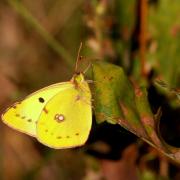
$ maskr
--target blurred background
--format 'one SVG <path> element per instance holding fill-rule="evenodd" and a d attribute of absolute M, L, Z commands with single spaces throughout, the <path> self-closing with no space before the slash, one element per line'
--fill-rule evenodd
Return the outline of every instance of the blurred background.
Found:
<path fill-rule="evenodd" d="M 163 122 L 161 126 L 163 136 L 168 143 L 176 147 L 180 148 L 180 126 L 179 122 L 180 110 L 177 100 L 171 93 L 161 94 L 155 90 L 152 81 L 154 77 L 159 77 L 163 80 L 178 93 L 180 84 L 180 0 L 130 0 L 126 1 L 120 0 L 41 0 L 36 1 L 20 0 L 0 0 L 0 85 L 0 109 L 1 113 L 11 104 L 38 89 L 57 82 L 68 81 L 74 73 L 74 66 L 80 42 L 83 42 L 82 55 L 88 58 L 104 60 L 122 66 L 130 78 L 134 78 L 139 83 L 143 81 L 149 90 L 149 99 L 154 114 L 160 105 L 164 110 Z M 98 125 L 94 121 L 89 139 L 85 146 L 76 149 L 56 150 L 43 146 L 34 139 L 7 127 L 1 121 L 0 126 L 0 179 L 11 180 L 29 179 L 44 180 L 55 180 L 59 179 L 66 180 L 100 180 L 105 179 L 109 180 L 134 179 L 150 180 L 157 179 L 180 179 L 180 167 L 166 158 L 153 148 L 139 139 L 134 135 L 118 126 L 105 123 Z"/>

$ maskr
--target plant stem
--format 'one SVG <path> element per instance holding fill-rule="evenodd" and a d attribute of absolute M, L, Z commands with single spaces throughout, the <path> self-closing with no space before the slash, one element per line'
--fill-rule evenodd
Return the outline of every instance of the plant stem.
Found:
<path fill-rule="evenodd" d="M 16 0 L 8 0 L 9 4 L 13 7 L 13 9 L 27 21 L 39 34 L 53 50 L 64 59 L 67 65 L 68 66 L 72 68 L 73 60 L 73 59 L 69 53 L 65 50 L 63 46 L 61 46 L 59 42 L 52 37 L 40 24 L 29 12 L 28 9 L 23 6 L 20 1 Z"/>
<path fill-rule="evenodd" d="M 147 74 L 145 67 L 146 56 L 146 52 L 147 38 L 146 29 L 147 31 L 147 16 L 148 4 L 147 0 L 140 0 L 140 33 L 139 40 L 140 48 L 140 52 L 141 68 L 141 73 L 143 77 L 144 75 L 144 78 Z"/>

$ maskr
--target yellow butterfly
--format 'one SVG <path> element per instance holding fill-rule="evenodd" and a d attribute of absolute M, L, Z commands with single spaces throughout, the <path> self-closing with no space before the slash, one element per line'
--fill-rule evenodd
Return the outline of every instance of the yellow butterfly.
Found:
<path fill-rule="evenodd" d="M 19 131 L 38 138 L 36 139 L 43 144 L 53 148 L 60 149 L 74 147 L 83 145 L 86 141 L 88 137 L 91 128 L 92 120 L 91 95 L 90 89 L 87 81 L 85 81 L 83 73 L 76 73 L 70 81 L 61 83 L 54 84 L 44 88 L 28 96 L 22 101 L 16 103 L 5 111 L 2 115 L 2 119 L 4 123 L 13 128 Z M 77 60 L 77 62 L 79 58 L 79 54 Z"/>

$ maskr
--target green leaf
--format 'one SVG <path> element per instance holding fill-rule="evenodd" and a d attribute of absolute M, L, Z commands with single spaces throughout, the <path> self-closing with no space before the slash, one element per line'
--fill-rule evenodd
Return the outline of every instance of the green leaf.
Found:
<path fill-rule="evenodd" d="M 135 96 L 132 84 L 130 82 L 121 67 L 105 62 L 98 62 L 97 60 L 97 62 L 93 64 L 93 78 L 95 82 L 94 87 L 95 111 L 97 122 L 100 122 L 107 121 L 114 124 L 124 119 L 127 121 L 131 122 L 133 126 L 138 127 L 139 127 L 139 118 L 135 103 Z"/>
<path fill-rule="evenodd" d="M 172 100 L 174 100 L 174 103 L 175 107 L 179 107 L 180 105 L 180 90 L 177 88 L 171 88 L 168 84 L 163 81 L 159 79 L 158 79 L 154 81 L 154 84 L 157 89 L 160 93 L 165 94 L 168 98 L 169 96 L 170 101 L 173 102 Z"/>
<path fill-rule="evenodd" d="M 157 115 L 153 115 L 148 101 L 146 88 L 142 87 L 138 87 L 138 85 L 133 86 L 125 74 L 122 68 L 118 66 L 106 62 L 98 61 L 93 64 L 94 93 L 94 98 L 95 114 L 97 122 L 101 122 L 106 121 L 110 123 L 115 123 L 119 124 L 145 141 L 157 149 L 170 158 L 177 162 L 180 162 L 180 149 L 168 145 L 162 138 L 159 131 L 159 123 L 161 116 L 161 110 L 158 111 Z"/>
<path fill-rule="evenodd" d="M 148 25 L 149 31 L 149 35 L 151 38 L 151 42 L 149 46 L 149 50 L 147 53 L 147 60 L 151 65 L 154 69 L 157 75 L 159 76 L 166 82 L 171 86 L 179 86 L 180 72 L 179 60 L 180 54 L 180 20 L 179 16 L 180 8 L 180 1 L 178 0 L 162 0 L 158 2 L 157 6 L 150 6 L 149 9 L 149 27 Z"/>
<path fill-rule="evenodd" d="M 123 114 L 120 108 L 118 103 L 119 95 L 118 91 L 120 88 L 119 83 L 120 85 L 123 80 L 124 82 L 123 77 L 121 80 L 119 77 L 123 76 L 123 70 L 117 66 L 108 64 L 108 63 L 97 62 L 93 64 L 93 78 L 95 82 L 94 85 L 95 114 L 96 114 L 97 122 L 102 122 L 106 120 L 111 123 L 116 124 L 119 118 L 123 118 Z"/>

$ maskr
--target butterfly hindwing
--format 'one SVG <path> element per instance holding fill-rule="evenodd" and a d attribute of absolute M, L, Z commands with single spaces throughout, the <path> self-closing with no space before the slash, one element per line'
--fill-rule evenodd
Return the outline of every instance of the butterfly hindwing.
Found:
<path fill-rule="evenodd" d="M 68 82 L 66 83 L 59 83 L 49 86 L 38 91 L 26 97 L 23 101 L 15 103 L 15 104 L 6 110 L 2 117 L 3 122 L 15 129 L 30 135 L 35 136 L 36 136 L 36 124 L 39 117 L 42 111 L 44 111 L 44 107 L 47 102 L 58 93 L 61 91 L 72 87 L 72 83 Z"/>
<path fill-rule="evenodd" d="M 44 107 L 46 111 L 42 111 L 37 124 L 37 139 L 42 143 L 50 147 L 59 149 L 79 146 L 85 143 L 88 137 L 92 123 L 91 96 L 90 90 L 88 84 L 84 80 L 79 87 L 74 86 L 71 88 L 62 91 L 52 98 L 48 102 Z"/>

